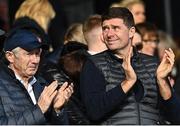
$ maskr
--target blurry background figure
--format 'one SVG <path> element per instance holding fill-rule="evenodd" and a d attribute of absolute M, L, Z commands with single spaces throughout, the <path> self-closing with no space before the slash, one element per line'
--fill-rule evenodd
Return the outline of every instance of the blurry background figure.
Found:
<path fill-rule="evenodd" d="M 178 47 L 172 37 L 167 33 L 163 31 L 160 31 L 159 29 L 158 33 L 159 37 L 158 52 L 160 60 L 162 59 L 165 49 L 171 48 L 176 54 L 176 52 L 178 48 Z"/>
<path fill-rule="evenodd" d="M 57 15 L 56 18 L 52 21 L 52 25 L 49 30 L 50 31 L 49 34 L 50 35 L 53 42 L 53 48 L 55 49 L 59 46 L 63 45 L 63 41 L 66 31 L 72 23 L 83 23 L 84 20 L 90 15 L 94 13 L 94 0 L 51 0 L 51 2 L 53 5 L 55 9 Z"/>
<path fill-rule="evenodd" d="M 9 24 L 8 9 L 8 4 L 7 0 L 0 0 L 0 54 L 1 56 L 1 51 L 2 51 L 5 38 L 6 38 L 5 33 L 6 32 L 9 30 Z"/>
<path fill-rule="evenodd" d="M 136 31 L 133 37 L 132 41 L 132 45 L 135 46 L 137 50 L 141 50 L 142 48 L 142 36 L 139 30 L 136 28 Z"/>
<path fill-rule="evenodd" d="M 81 99 L 80 94 L 80 74 L 83 66 L 88 56 L 82 51 L 78 50 L 66 54 L 60 58 L 58 65 L 58 67 L 60 67 L 68 77 L 68 81 L 73 82 L 74 86 L 74 92 L 69 101 L 66 108 L 68 115 L 70 124 L 88 124 L 90 123 L 86 115 L 85 107 L 84 106 Z"/>
<path fill-rule="evenodd" d="M 0 29 L 0 57 L 1 59 L 1 55 L 3 48 L 5 38 L 4 34 L 6 33 L 4 31 Z"/>
<path fill-rule="evenodd" d="M 79 124 L 89 124 L 89 120 L 87 118 L 85 113 L 85 109 L 81 101 L 79 91 L 80 86 L 79 88 L 80 73 L 84 63 L 86 61 L 87 55 L 85 51 L 83 51 L 87 49 L 87 46 L 81 43 L 77 42 L 67 42 L 69 43 L 65 44 L 61 54 L 58 59 L 57 63 L 56 64 L 52 62 L 48 62 L 45 64 L 43 64 L 41 71 L 42 76 L 46 79 L 47 82 L 52 82 L 53 80 L 57 80 L 60 85 L 64 82 L 67 81 L 69 82 L 73 82 L 74 87 L 74 91 L 73 95 L 69 101 L 66 105 L 66 109 L 65 110 L 68 114 L 69 123 L 74 125 Z"/>
<path fill-rule="evenodd" d="M 50 37 L 53 50 L 56 50 L 58 47 L 63 45 L 64 36 L 67 29 L 72 23 L 81 23 L 90 15 L 94 13 L 94 0 L 49 0 L 49 1 L 52 5 L 56 13 L 56 17 L 52 20 L 51 25 L 48 30 L 49 31 L 48 34 Z M 14 19 L 14 14 L 18 8 L 19 6 L 24 0 L 9 0 L 9 4 L 10 8 L 9 15 L 10 13 L 10 23 L 11 25 Z"/>
<path fill-rule="evenodd" d="M 158 31 L 157 27 L 154 24 L 146 22 L 144 23 L 142 23 L 136 24 L 136 27 L 139 31 L 142 36 L 142 49 L 139 51 L 142 53 L 153 56 L 157 56 L 158 57 L 157 51 L 159 40 L 158 35 Z"/>
<path fill-rule="evenodd" d="M 135 24 L 141 23 L 145 22 L 146 18 L 145 11 L 145 5 L 143 1 L 141 0 L 121 0 L 120 2 L 114 3 L 110 6 L 113 7 L 125 7 L 129 9 L 133 15 L 135 22 Z"/>
<path fill-rule="evenodd" d="M 159 55 L 160 60 L 161 60 L 163 56 L 164 50 L 170 48 L 174 51 L 175 55 L 175 63 L 172 71 L 170 75 L 169 74 L 169 78 L 171 86 L 173 86 L 179 96 L 180 94 L 180 84 L 179 86 L 180 80 L 180 50 L 179 48 L 173 39 L 170 35 L 163 31 L 158 31 L 159 37 L 158 53 Z"/>
<path fill-rule="evenodd" d="M 38 35 L 41 39 L 49 45 L 51 44 L 50 40 L 47 33 L 48 33 L 48 29 L 51 21 L 55 16 L 55 12 L 51 4 L 48 0 L 25 0 L 20 6 L 15 15 L 15 20 L 13 26 L 13 27 L 15 30 L 20 29 L 28 29 L 32 31 Z"/>
<path fill-rule="evenodd" d="M 84 36 L 88 46 L 88 53 L 92 55 L 99 53 L 103 51 L 107 50 L 107 48 L 104 42 L 104 40 L 102 34 L 102 29 L 101 24 L 102 26 L 101 22 L 102 20 L 100 15 L 96 14 L 92 15 L 90 15 L 85 21 L 83 25 L 83 30 Z"/>
<path fill-rule="evenodd" d="M 34 20 L 42 27 L 46 34 L 48 31 L 49 25 L 51 20 L 55 17 L 55 13 L 53 8 L 51 4 L 50 4 L 48 0 L 25 0 L 21 5 L 17 12 L 16 11 L 15 20 L 17 20 L 19 18 L 28 16 L 29 18 Z"/>
<path fill-rule="evenodd" d="M 57 63 L 57 62 L 61 56 L 62 55 L 64 55 L 64 50 L 70 51 L 75 50 L 81 46 L 87 47 L 87 44 L 85 40 L 82 27 L 83 27 L 83 24 L 79 23 L 73 23 L 67 30 L 64 37 L 63 44 L 62 46 L 58 46 L 55 50 L 48 55 L 47 56 L 47 60 L 51 61 L 49 62 Z"/>
<path fill-rule="evenodd" d="M 6 0 L 0 0 L 0 28 L 7 32 L 9 29 L 9 24 L 8 9 L 8 1 Z"/>
<path fill-rule="evenodd" d="M 69 43 L 67 42 L 74 41 L 79 42 L 85 44 L 87 44 L 84 38 L 83 29 L 83 24 L 79 23 L 74 23 L 72 24 L 71 24 L 69 28 L 67 30 L 65 34 L 64 40 L 64 44 Z"/>

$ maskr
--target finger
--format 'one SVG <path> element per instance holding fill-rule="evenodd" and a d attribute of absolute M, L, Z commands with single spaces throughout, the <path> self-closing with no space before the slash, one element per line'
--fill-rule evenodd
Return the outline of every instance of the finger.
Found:
<path fill-rule="evenodd" d="M 59 92 L 60 92 L 64 91 L 67 87 L 68 86 L 68 82 L 65 82 L 61 87 L 59 90 Z"/>
<path fill-rule="evenodd" d="M 57 102 L 59 98 L 58 95 L 58 91 L 57 91 L 56 95 L 53 100 L 53 103 L 56 103 Z"/>
<path fill-rule="evenodd" d="M 128 53 L 127 62 L 130 64 L 132 53 L 133 47 L 131 46 Z"/>
<path fill-rule="evenodd" d="M 64 93 L 63 97 L 64 97 L 66 101 L 69 99 L 72 93 L 67 90 L 65 90 Z"/>
<path fill-rule="evenodd" d="M 72 93 L 73 92 L 69 89 L 71 88 L 66 88 L 66 90 L 65 90 L 68 97 L 70 97 Z"/>
<path fill-rule="evenodd" d="M 52 103 L 52 101 L 55 97 L 57 94 L 57 90 L 56 90 L 50 95 L 49 99 Z"/>
<path fill-rule="evenodd" d="M 168 50 L 173 53 L 174 53 L 172 49 L 170 47 Z"/>
<path fill-rule="evenodd" d="M 170 48 L 167 50 L 165 50 L 165 53 L 170 57 L 174 59 L 175 57 L 175 55 L 172 49 Z"/>
<path fill-rule="evenodd" d="M 45 86 L 42 93 L 40 94 L 42 95 L 46 94 L 47 90 L 47 86 Z"/>
<path fill-rule="evenodd" d="M 69 87 L 72 93 L 74 92 L 73 88 L 74 86 L 71 82 L 71 86 L 70 84 Z"/>
<path fill-rule="evenodd" d="M 165 52 L 164 54 L 160 64 L 162 64 L 166 62 L 167 58 L 167 54 Z"/>
<path fill-rule="evenodd" d="M 129 50 L 129 55 L 127 56 L 131 57 L 132 56 L 132 52 L 133 48 L 132 45 Z"/>
<path fill-rule="evenodd" d="M 55 90 L 56 90 L 58 85 L 57 81 L 53 81 L 46 89 L 46 93 L 45 91 L 46 95 L 51 96 Z"/>
<path fill-rule="evenodd" d="M 174 60 L 170 59 L 172 58 L 167 57 L 167 58 L 171 65 L 172 67 L 174 64 Z"/>
<path fill-rule="evenodd" d="M 48 87 L 50 89 L 58 88 L 57 87 L 58 85 L 57 80 L 53 81 Z"/>

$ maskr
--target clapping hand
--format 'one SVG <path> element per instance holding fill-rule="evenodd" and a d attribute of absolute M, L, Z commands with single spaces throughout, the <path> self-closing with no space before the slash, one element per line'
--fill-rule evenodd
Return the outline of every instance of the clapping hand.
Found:
<path fill-rule="evenodd" d="M 65 82 L 58 90 L 58 91 L 53 102 L 53 106 L 56 112 L 60 111 L 60 110 L 63 106 L 69 99 L 73 92 L 73 86 L 72 82 L 69 86 L 68 82 Z"/>
<path fill-rule="evenodd" d="M 125 79 L 122 83 L 121 85 L 124 92 L 127 93 L 132 87 L 135 83 L 137 79 L 137 76 L 131 64 L 131 60 L 132 52 L 133 48 L 131 46 L 130 49 L 127 55 L 123 57 L 123 61 L 122 66 L 124 69 L 126 78 Z"/>
<path fill-rule="evenodd" d="M 158 67 L 156 72 L 157 76 L 157 82 L 159 87 L 160 93 L 163 99 L 166 100 L 170 98 L 172 96 L 170 86 L 168 84 L 167 79 L 168 75 L 172 70 L 174 63 L 175 56 L 172 50 L 172 49 L 169 48 L 167 51 L 166 49 L 162 60 L 159 66 Z"/>
<path fill-rule="evenodd" d="M 51 104 L 53 100 L 57 93 L 57 89 L 56 91 L 57 85 L 58 87 L 57 81 L 53 81 L 49 86 L 45 86 L 45 87 L 38 100 L 38 103 L 37 103 L 40 108 L 43 114 L 44 113 L 47 111 Z"/>
<path fill-rule="evenodd" d="M 159 66 L 158 67 L 157 72 L 156 70 L 157 78 L 160 79 L 165 79 L 172 70 L 174 64 L 175 58 L 175 56 L 171 48 L 167 49 L 169 50 L 165 50 L 165 52 L 163 56 L 162 60 Z"/>
<path fill-rule="evenodd" d="M 126 77 L 126 80 L 134 82 L 136 82 L 137 78 L 136 74 L 131 64 L 131 59 L 133 47 L 130 47 L 130 49 L 127 55 L 123 57 L 123 61 L 122 66 L 124 69 Z"/>

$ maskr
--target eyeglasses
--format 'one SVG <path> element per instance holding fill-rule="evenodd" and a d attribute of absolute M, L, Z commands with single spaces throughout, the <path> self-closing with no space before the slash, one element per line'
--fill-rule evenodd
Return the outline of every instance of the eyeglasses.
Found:
<path fill-rule="evenodd" d="M 143 42 L 148 42 L 158 44 L 159 42 L 158 38 L 157 40 L 145 39 L 144 38 Z"/>

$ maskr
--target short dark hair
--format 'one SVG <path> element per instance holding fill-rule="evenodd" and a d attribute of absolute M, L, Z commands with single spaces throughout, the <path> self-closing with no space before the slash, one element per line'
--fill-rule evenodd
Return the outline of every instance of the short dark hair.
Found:
<path fill-rule="evenodd" d="M 109 9 L 102 15 L 102 22 L 105 22 L 103 21 L 108 20 L 114 18 L 119 18 L 123 20 L 125 25 L 129 28 L 133 27 L 135 25 L 133 16 L 132 14 L 127 8 L 123 7 L 113 7 Z"/>

